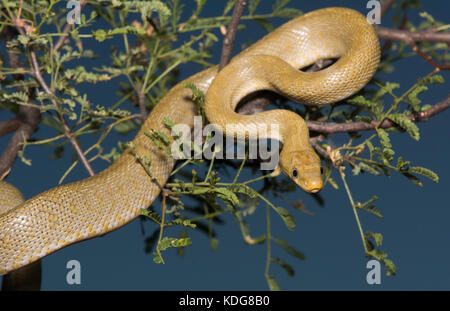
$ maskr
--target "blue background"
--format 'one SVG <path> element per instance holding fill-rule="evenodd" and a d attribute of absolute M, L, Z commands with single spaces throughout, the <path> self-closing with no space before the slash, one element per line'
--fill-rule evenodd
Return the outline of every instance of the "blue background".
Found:
<path fill-rule="evenodd" d="M 353 177 L 347 168 L 348 182 L 356 201 L 364 202 L 376 194 L 379 198 L 376 204 L 386 218 L 381 220 L 365 213 L 359 213 L 365 230 L 383 233 L 384 239 L 382 248 L 397 265 L 397 275 L 389 278 L 382 274 L 381 285 L 368 285 L 366 281 L 367 268 L 361 241 L 351 207 L 341 184 L 339 192 L 328 186 L 321 192 L 326 206 L 322 209 L 311 197 L 299 190 L 287 197 L 293 201 L 301 199 L 314 216 L 299 212 L 288 206 L 282 201 L 274 201 L 280 206 L 286 206 L 295 217 L 297 226 L 294 232 L 288 231 L 275 213 L 272 217 L 272 233 L 277 237 L 283 238 L 306 255 L 306 261 L 300 261 L 290 256 L 277 246 L 273 246 L 272 256 L 281 258 L 293 266 L 296 272 L 295 277 L 289 277 L 284 270 L 272 264 L 271 271 L 282 289 L 291 290 L 392 290 L 449 289 L 450 276 L 448 239 L 450 235 L 448 193 L 450 170 L 448 163 L 449 146 L 448 127 L 449 111 L 420 124 L 421 140 L 417 142 L 409 138 L 407 134 L 392 134 L 392 141 L 398 155 L 402 155 L 414 164 L 430 168 L 440 175 L 438 185 L 424 178 L 422 189 L 396 173 L 391 178 L 366 175 Z M 47 290 L 120 290 L 267 290 L 267 285 L 264 276 L 266 245 L 248 246 L 244 242 L 237 224 L 230 215 L 224 215 L 225 224 L 215 226 L 220 248 L 216 251 L 210 250 L 208 238 L 204 234 L 190 230 L 193 245 L 187 248 L 184 258 L 177 257 L 174 250 L 164 252 L 165 265 L 153 264 L 152 255 L 144 252 L 144 238 L 153 232 L 156 226 L 148 221 L 144 225 L 146 235 L 142 235 L 141 224 L 138 220 L 105 236 L 73 245 L 44 258 L 42 289 Z M 72 153 L 67 151 L 64 157 L 55 161 L 49 158 L 53 148 L 45 147 L 29 147 L 26 154 L 34 162 L 30 168 L 17 160 L 7 180 L 20 188 L 27 199 L 55 185 L 71 163 Z M 378 77 L 401 84 L 399 95 L 432 69 L 422 58 L 415 57 L 398 62 L 394 73 Z M 289 5 L 305 12 L 329 6 L 351 7 L 367 15 L 366 1 L 317 1 L 294 1 Z M 117 82 L 80 87 L 92 102 L 106 105 L 117 102 L 114 92 Z M 449 23 L 450 2 L 439 0 L 426 0 L 423 9 L 408 12 L 411 21 L 419 21 L 418 13 L 425 10 L 437 19 Z M 249 40 L 255 41 L 264 35 L 264 30 L 257 23 L 245 22 L 246 29 L 238 34 L 234 52 L 238 52 L 242 44 Z M 73 258 L 81 262 L 82 285 L 67 285 L 66 280 L 66 263 Z M 257 236 L 265 232 L 265 207 L 261 203 L 255 214 L 249 218 L 252 236 Z M 432 105 L 448 95 L 447 81 L 445 85 L 434 86 L 420 98 Z M 224 1 L 209 1 L 202 16 L 221 15 Z M 84 40 L 85 48 L 92 49 L 102 57 L 110 57 L 103 45 L 91 40 Z M 193 64 L 181 65 L 181 79 L 200 70 L 200 66 Z M 87 176 L 85 169 L 78 165 L 67 181 L 77 180 Z M 272 1 L 262 1 L 257 13 L 269 12 Z M 52 134 L 44 125 L 33 137 L 42 138 Z M 107 151 L 115 145 L 117 136 L 111 135 L 104 144 Z M 98 161 L 93 164 L 96 173 L 107 167 L 105 163 Z M 212 62 L 218 64 L 221 46 L 217 44 Z M 184 14 L 190 14 L 194 1 L 184 1 L 186 5 Z M 9 135 L 0 139 L 0 150 L 4 149 L 9 139 Z M 331 136 L 337 146 L 342 140 L 337 136 Z M 242 180 L 251 178 L 251 171 L 246 171 Z M 2 111 L 1 121 L 12 116 Z M 173 236 L 178 232 L 167 230 L 166 234 Z M 388 17 L 381 24 L 389 26 Z M 278 25 L 284 22 L 280 19 L 273 23 Z M 448 82 L 449 73 L 442 73 Z"/>

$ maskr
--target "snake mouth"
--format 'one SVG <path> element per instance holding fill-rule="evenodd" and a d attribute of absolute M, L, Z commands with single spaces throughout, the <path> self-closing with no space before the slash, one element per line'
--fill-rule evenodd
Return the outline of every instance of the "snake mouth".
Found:
<path fill-rule="evenodd" d="M 321 179 L 319 178 L 316 179 L 308 180 L 301 188 L 305 191 L 309 193 L 318 193 L 323 187 L 323 183 Z"/>

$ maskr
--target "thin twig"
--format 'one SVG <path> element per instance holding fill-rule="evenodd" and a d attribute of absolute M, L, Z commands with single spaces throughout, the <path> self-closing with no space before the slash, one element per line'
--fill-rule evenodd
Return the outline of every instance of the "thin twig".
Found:
<path fill-rule="evenodd" d="M 165 264 L 165 263 L 160 250 L 160 244 L 162 240 L 163 233 L 165 225 L 166 204 L 166 199 L 169 193 L 170 192 L 164 189 L 163 189 L 161 193 L 162 197 L 161 212 L 161 220 L 160 225 L 159 236 L 156 247 L 156 250 L 162 263 Z"/>
<path fill-rule="evenodd" d="M 392 40 L 402 41 L 408 44 L 413 50 L 415 52 L 438 71 L 443 70 L 450 70 L 450 64 L 445 64 L 441 65 L 436 63 L 431 57 L 425 53 L 417 46 L 416 42 L 441 42 L 450 44 L 450 32 L 439 32 L 438 28 L 419 32 L 415 31 L 408 31 L 404 29 L 406 25 L 407 17 L 406 12 L 405 12 L 399 29 L 393 29 L 377 26 L 375 28 L 380 39 L 386 40 L 382 48 L 383 52 Z M 383 16 L 395 1 L 387 0 L 382 3 L 382 14 Z"/>
<path fill-rule="evenodd" d="M 421 57 L 433 67 L 435 68 L 435 73 L 439 72 L 441 70 L 450 70 L 450 64 L 446 63 L 448 64 L 441 65 L 443 64 L 438 64 L 434 61 L 432 57 L 428 55 L 419 48 L 416 43 L 412 40 L 411 39 L 408 43 L 414 52 Z"/>
<path fill-rule="evenodd" d="M 356 205 L 355 204 L 352 196 L 345 178 L 345 174 L 344 171 L 345 167 L 341 166 L 340 168 L 339 166 L 339 172 L 346 191 L 348 197 L 352 207 L 352 209 L 354 213 L 355 219 L 357 223 L 358 229 L 359 230 L 363 245 L 365 253 L 367 255 L 368 251 L 365 238 L 363 229 L 356 209 Z"/>
<path fill-rule="evenodd" d="M 329 159 L 330 157 L 328 152 L 324 148 L 319 145 L 320 142 L 324 140 L 325 137 L 323 135 L 319 135 L 319 136 L 314 137 L 309 140 L 312 147 L 321 155 L 325 158 Z"/>
<path fill-rule="evenodd" d="M 72 133 L 63 116 L 61 116 L 60 120 L 63 126 L 65 133 L 65 135 L 74 148 L 80 160 L 88 172 L 90 176 L 93 176 L 95 173 L 73 134 Z M 48 86 L 41 74 L 35 51 L 32 49 L 30 53 L 33 69 L 32 73 L 35 78 L 46 93 L 50 95 L 54 95 L 54 93 Z M 54 51 L 58 51 L 62 47 L 66 40 L 66 36 L 62 35 L 54 46 Z M 72 28 L 74 24 L 66 24 L 63 30 L 63 34 L 68 34 Z M 79 1 L 80 7 L 80 12 L 88 1 L 84 0 Z M 61 106 L 53 99 L 51 99 L 52 104 L 59 108 Z M 16 27 L 19 33 L 23 34 L 23 30 L 19 27 Z"/>
<path fill-rule="evenodd" d="M 147 118 L 147 114 L 145 104 L 146 95 L 145 92 L 138 82 L 136 85 L 136 91 L 138 99 L 138 104 L 139 106 L 141 119 L 144 120 Z"/>
<path fill-rule="evenodd" d="M 223 41 L 223 46 L 219 66 L 219 70 L 226 66 L 230 60 L 231 56 L 231 53 L 238 25 L 244 9 L 247 3 L 247 0 L 237 0 L 232 15 L 225 37 Z"/>
<path fill-rule="evenodd" d="M 94 176 L 95 173 L 74 136 L 70 128 L 67 124 L 63 116 L 60 114 L 60 121 L 64 129 L 65 135 L 74 148 L 81 162 L 84 166 L 90 176 Z M 48 86 L 41 74 L 35 51 L 31 50 L 30 53 L 33 69 L 32 73 L 35 78 L 39 84 L 44 90 L 48 95 L 54 95 L 54 93 Z M 50 99 L 51 103 L 57 107 L 60 107 L 60 105 L 55 99 Z"/>
<path fill-rule="evenodd" d="M 382 128 L 384 129 L 396 126 L 394 122 L 389 119 L 384 119 L 380 124 L 380 120 L 376 120 L 369 122 L 360 122 L 340 123 L 330 122 L 310 121 L 306 121 L 308 128 L 313 131 L 326 134 L 330 134 L 346 132 L 351 132 L 372 130 L 376 128 L 379 123 L 378 128 Z M 425 121 L 434 116 L 446 110 L 450 107 L 450 95 L 445 99 L 437 103 L 430 108 L 420 112 L 410 115 L 405 116 L 413 122 L 421 122 Z"/>

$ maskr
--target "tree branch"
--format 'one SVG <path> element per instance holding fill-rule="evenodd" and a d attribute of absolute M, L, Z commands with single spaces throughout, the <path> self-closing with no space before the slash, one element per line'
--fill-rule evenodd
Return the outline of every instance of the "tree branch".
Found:
<path fill-rule="evenodd" d="M 380 39 L 386 40 L 382 48 L 382 52 L 389 45 L 391 41 L 402 41 L 406 43 L 421 57 L 432 66 L 435 68 L 436 72 L 443 70 L 450 70 L 450 64 L 439 64 L 434 61 L 432 57 L 423 52 L 415 42 L 443 42 L 450 46 L 450 32 L 442 32 L 437 28 L 424 31 L 410 31 L 404 30 L 406 24 L 407 16 L 405 12 L 399 29 L 392 29 L 379 26 L 374 26 Z M 395 0 L 384 0 L 381 5 L 381 14 L 383 17 L 395 2 Z"/>
<path fill-rule="evenodd" d="M 321 155 L 325 158 L 329 159 L 329 155 L 327 151 L 322 147 L 318 144 L 326 138 L 322 135 L 320 135 L 309 139 L 311 146 Z"/>
<path fill-rule="evenodd" d="M 415 42 L 441 42 L 445 43 L 450 44 L 450 32 L 438 32 L 429 30 L 427 31 L 419 31 L 415 32 L 404 30 L 400 30 L 378 26 L 374 26 L 380 39 L 398 41 L 403 41 L 408 43 L 411 39 Z"/>
<path fill-rule="evenodd" d="M 65 135 L 74 148 L 81 162 L 84 166 L 88 172 L 91 177 L 95 174 L 89 162 L 85 156 L 75 137 L 73 135 L 71 130 L 67 124 L 63 116 L 60 114 L 60 120 L 65 132 Z M 41 73 L 35 52 L 31 49 L 30 54 L 33 67 L 33 71 L 32 73 L 35 78 L 39 84 L 44 90 L 48 95 L 54 95 L 54 92 L 50 89 L 45 81 L 42 76 Z M 57 107 L 60 107 L 59 103 L 53 99 L 50 99 L 51 103 Z"/>
<path fill-rule="evenodd" d="M 238 25 L 244 9 L 247 3 L 247 0 L 237 0 L 232 15 L 230 22 L 227 28 L 227 32 L 223 41 L 223 46 L 219 66 L 220 71 L 230 61 L 232 48 L 233 46 L 235 37 L 237 30 Z"/>
<path fill-rule="evenodd" d="M 384 17 L 386 14 L 390 9 L 395 2 L 397 0 L 385 0 L 381 2 L 381 17 Z"/>
<path fill-rule="evenodd" d="M 15 117 L 4 121 L 0 123 L 0 136 L 2 136 L 14 131 L 15 131 L 20 127 L 21 123 L 18 117 Z"/>
<path fill-rule="evenodd" d="M 364 131 L 376 129 L 379 123 L 378 119 L 370 122 L 360 122 L 340 123 L 330 122 L 310 121 L 306 121 L 308 126 L 309 130 L 317 132 L 326 134 L 330 134 L 346 132 L 351 132 Z M 410 115 L 406 116 L 413 122 L 421 122 L 425 121 L 434 116 L 446 110 L 450 107 L 450 94 L 447 98 L 442 101 L 437 103 L 433 106 L 427 110 Z M 384 119 L 378 127 L 379 128 L 387 129 L 396 126 L 394 122 L 389 119 Z"/>
<path fill-rule="evenodd" d="M 16 159 L 20 150 L 21 150 L 23 141 L 30 138 L 37 128 L 40 122 L 40 113 L 39 109 L 29 106 L 20 106 L 18 115 L 13 119 L 3 122 L 2 134 L 6 134 L 6 132 L 11 132 L 15 126 L 17 130 L 10 140 L 6 148 L 0 156 L 0 176 L 2 176 L 6 173 L 11 170 L 12 166 Z M 8 59 L 11 68 L 17 68 L 21 67 L 20 59 L 18 54 L 10 53 L 8 51 Z M 6 42 L 10 41 L 14 38 L 15 34 L 14 28 L 8 26 L 3 29 L 2 35 Z M 23 79 L 23 75 L 17 74 L 13 76 L 14 80 L 19 80 Z M 17 87 L 18 91 L 24 91 L 23 87 Z M 31 106 L 34 102 L 30 97 L 29 102 Z"/>
<path fill-rule="evenodd" d="M 10 140 L 6 148 L 0 156 L 0 176 L 4 177 L 10 172 L 19 152 L 22 148 L 22 144 L 24 140 L 28 140 L 37 129 L 40 122 L 40 113 L 39 109 L 29 106 L 19 106 L 19 112 L 16 117 L 2 123 L 3 128 L 1 132 L 4 134 L 16 127 L 16 131 Z M 3 279 L 2 290 L 39 290 L 41 282 L 41 262 L 37 261 L 36 263 L 5 275 Z M 18 54 L 11 53 L 7 50 L 9 63 L 11 68 L 17 68 L 21 67 L 20 59 Z M 15 34 L 15 29 L 7 25 L 3 30 L 2 35 L 6 43 L 14 38 Z M 23 80 L 23 74 L 17 74 L 13 75 L 13 80 Z M 24 87 L 17 87 L 17 91 L 24 91 Z M 30 98 L 28 103 L 31 105 L 35 102 Z"/>
<path fill-rule="evenodd" d="M 9 142 L 7 146 L 3 152 L 0 158 L 0 175 L 2 175 L 9 171 L 14 163 L 17 157 L 18 153 L 22 148 L 22 143 L 30 138 L 37 128 L 40 122 L 40 111 L 33 107 L 25 106 L 21 106 L 19 109 L 18 119 L 20 120 L 20 125 Z M 29 104 L 33 104 L 33 102 L 30 98 Z"/>
<path fill-rule="evenodd" d="M 60 114 L 60 120 L 65 132 L 65 135 L 74 148 L 81 162 L 84 166 L 88 172 L 91 177 L 95 174 L 77 141 L 73 135 L 63 116 Z M 32 69 L 31 73 L 34 77 L 38 83 L 44 90 L 48 95 L 54 95 L 54 93 L 48 86 L 42 76 L 36 54 L 34 49 L 32 47 L 30 50 L 30 54 Z M 25 31 L 21 28 L 20 17 L 12 16 L 15 25 L 17 30 L 20 34 L 25 35 Z M 59 103 L 53 99 L 51 99 L 50 102 L 57 107 L 60 107 Z M 64 30 L 69 32 L 72 26 L 71 24 L 67 24 Z"/>
<path fill-rule="evenodd" d="M 136 82 L 135 89 L 137 94 L 138 104 L 140 111 L 141 120 L 144 121 L 147 117 L 146 107 L 145 105 L 146 95 L 143 90 L 141 84 L 140 86 L 139 82 Z"/>

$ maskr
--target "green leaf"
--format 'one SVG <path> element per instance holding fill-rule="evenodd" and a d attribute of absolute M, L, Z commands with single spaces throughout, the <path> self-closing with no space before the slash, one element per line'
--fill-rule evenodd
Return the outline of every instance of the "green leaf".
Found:
<path fill-rule="evenodd" d="M 435 24 L 436 22 L 433 16 L 432 16 L 427 12 L 421 12 L 419 13 L 420 17 L 424 18 L 431 24 Z"/>
<path fill-rule="evenodd" d="M 376 165 L 370 164 L 372 163 L 359 162 L 358 165 L 362 170 L 369 173 L 373 175 L 381 175 L 381 174 L 378 170 Z"/>
<path fill-rule="evenodd" d="M 234 193 L 228 189 L 224 188 L 214 188 L 214 192 L 216 193 L 217 197 L 223 200 L 224 201 L 229 202 L 232 206 L 236 206 L 239 204 L 239 200 L 235 193 Z"/>
<path fill-rule="evenodd" d="M 127 25 L 127 26 L 115 28 L 115 29 L 108 31 L 108 35 L 125 34 L 135 34 L 140 36 L 144 36 L 147 34 L 145 29 L 143 28 L 136 28 L 133 26 Z"/>
<path fill-rule="evenodd" d="M 327 181 L 328 181 L 328 182 L 335 190 L 339 190 L 339 187 L 335 180 L 333 178 L 329 177 Z"/>
<path fill-rule="evenodd" d="M 391 260 L 387 259 L 387 254 L 381 250 L 373 249 L 367 253 L 368 256 L 376 259 L 381 262 L 384 266 L 386 270 L 386 275 L 388 276 L 395 275 L 396 273 L 396 267 L 394 263 Z"/>
<path fill-rule="evenodd" d="M 162 257 L 156 252 L 153 252 L 153 261 L 158 264 L 163 263 Z"/>
<path fill-rule="evenodd" d="M 384 265 L 386 272 L 387 276 L 394 275 L 396 274 L 396 268 L 394 264 L 391 260 L 387 259 L 388 255 L 384 252 L 382 250 L 376 249 L 371 240 L 375 241 L 376 246 L 381 246 L 383 241 L 383 237 L 380 233 L 368 232 L 365 235 L 365 240 L 367 244 L 368 250 L 366 256 L 370 258 L 374 258 Z"/>
<path fill-rule="evenodd" d="M 290 1 L 291 0 L 276 0 L 274 5 L 271 7 L 273 8 L 273 12 L 275 12 L 285 7 Z"/>
<path fill-rule="evenodd" d="M 423 85 L 421 85 L 417 87 L 408 95 L 408 102 L 413 108 L 415 112 L 421 111 L 419 106 L 421 102 L 421 101 L 418 97 L 419 94 L 423 92 L 428 90 L 428 87 Z"/>
<path fill-rule="evenodd" d="M 157 132 L 154 132 L 158 137 L 164 144 L 169 145 L 171 141 L 168 135 L 163 132 L 159 131 L 155 131 Z"/>
<path fill-rule="evenodd" d="M 427 77 L 421 80 L 421 83 L 426 84 L 442 84 L 446 81 L 445 80 L 442 75 L 436 75 L 438 74 Z"/>
<path fill-rule="evenodd" d="M 295 18 L 303 14 L 302 11 L 299 10 L 294 8 L 283 8 L 273 12 L 274 17 L 291 18 Z"/>
<path fill-rule="evenodd" d="M 250 0 L 248 5 L 249 15 L 253 15 L 253 14 L 258 6 L 261 0 Z"/>
<path fill-rule="evenodd" d="M 146 132 L 143 134 L 150 138 L 153 143 L 161 150 L 165 151 L 167 156 L 170 157 L 171 155 L 171 150 L 170 146 L 171 140 L 165 133 L 160 131 L 156 131 L 152 128 L 150 133 Z"/>
<path fill-rule="evenodd" d="M 195 0 L 197 7 L 196 12 L 195 10 L 195 15 L 199 15 L 204 5 L 206 4 L 207 0 Z"/>
<path fill-rule="evenodd" d="M 197 106 L 200 107 L 204 107 L 205 99 L 205 94 L 200 89 L 199 90 L 195 84 L 188 82 L 184 82 L 183 85 L 183 87 L 191 89 L 192 93 L 192 99 Z"/>
<path fill-rule="evenodd" d="M 377 246 L 381 246 L 383 241 L 383 237 L 382 234 L 378 233 L 371 232 L 367 232 L 365 235 L 366 240 L 367 239 L 371 239 L 375 241 L 376 245 Z"/>
<path fill-rule="evenodd" d="M 400 84 L 398 83 L 386 82 L 386 84 L 384 85 L 379 85 L 380 87 L 379 92 L 378 90 L 374 97 L 374 100 L 376 100 L 382 97 L 386 94 L 388 93 L 395 97 L 394 93 L 393 95 L 393 90 L 400 88 Z"/>
<path fill-rule="evenodd" d="M 191 191 L 193 195 L 197 195 L 204 194 L 210 191 L 211 190 L 210 188 L 206 188 L 202 187 L 203 188 L 195 188 L 191 190 L 193 191 Z"/>
<path fill-rule="evenodd" d="M 131 120 L 127 120 L 127 121 L 119 123 L 118 124 L 114 126 L 114 130 L 120 134 L 125 135 L 137 129 L 137 128 L 136 124 L 132 121 Z"/>
<path fill-rule="evenodd" d="M 107 32 L 105 30 L 101 29 L 94 31 L 92 31 L 92 34 L 97 41 L 101 42 L 105 40 L 109 37 Z"/>
<path fill-rule="evenodd" d="M 141 208 L 140 213 L 141 211 L 141 215 L 145 216 L 157 223 L 157 224 L 161 224 L 161 220 L 160 215 L 153 211 L 149 211 L 145 209 Z"/>
<path fill-rule="evenodd" d="M 282 219 L 288 229 L 292 231 L 294 230 L 296 225 L 294 217 L 284 208 L 282 207 L 274 207 L 274 209 L 279 215 Z"/>
<path fill-rule="evenodd" d="M 75 81 L 77 83 L 87 82 L 96 84 L 95 83 L 104 81 L 108 81 L 112 79 L 112 76 L 109 75 L 104 73 L 102 74 L 98 74 L 91 72 L 86 71 L 86 69 L 82 66 L 78 66 L 74 69 L 67 69 L 64 71 L 64 75 L 66 79 L 70 79 Z"/>
<path fill-rule="evenodd" d="M 439 181 L 439 177 L 436 173 L 429 169 L 423 167 L 417 166 L 413 166 L 415 167 L 409 167 L 408 172 L 422 175 L 432 180 L 433 182 L 438 183 Z"/>
<path fill-rule="evenodd" d="M 145 19 L 150 18 L 153 12 L 156 12 L 162 16 L 170 16 L 171 12 L 167 6 L 162 2 L 158 0 L 142 1 L 130 1 L 112 0 L 111 3 L 113 7 L 119 7 L 123 10 L 132 11 L 136 10 L 141 13 L 142 20 L 147 20 Z"/>
<path fill-rule="evenodd" d="M 397 160 L 397 167 L 399 170 L 403 170 L 407 171 L 408 169 L 408 167 L 410 163 L 410 161 L 404 161 L 402 157 L 400 156 Z"/>
<path fill-rule="evenodd" d="M 372 203 L 377 200 L 378 200 L 378 198 L 375 194 L 373 197 L 366 202 L 364 203 L 360 203 L 358 202 L 356 206 L 358 208 L 366 211 L 380 218 L 384 218 L 379 209 L 375 207 Z"/>
<path fill-rule="evenodd" d="M 391 144 L 388 132 L 383 129 L 377 129 L 377 133 L 379 137 L 383 150 L 383 161 L 388 162 L 392 161 L 395 153 L 391 148 L 392 148 L 392 144 Z"/>
<path fill-rule="evenodd" d="M 289 276 L 294 276 L 295 274 L 295 272 L 291 265 L 290 265 L 278 258 L 271 258 L 271 261 L 278 265 L 282 268 L 287 272 Z"/>
<path fill-rule="evenodd" d="M 166 224 L 166 226 L 175 225 L 181 225 L 185 227 L 189 227 L 194 229 L 198 226 L 195 224 L 190 222 L 192 221 L 189 221 L 191 220 L 178 218 Z"/>
<path fill-rule="evenodd" d="M 176 125 L 171 120 L 165 117 L 163 119 L 163 123 L 170 129 L 171 129 Z"/>
<path fill-rule="evenodd" d="M 356 96 L 347 100 L 347 102 L 370 109 L 371 109 L 378 105 L 377 104 L 376 102 L 369 100 L 368 100 L 363 96 L 359 95 L 357 96 Z"/>
<path fill-rule="evenodd" d="M 422 182 L 415 176 L 407 172 L 401 172 L 401 174 L 407 178 L 412 182 L 418 186 L 421 187 L 423 186 Z"/>
<path fill-rule="evenodd" d="M 407 131 L 410 136 L 415 140 L 417 141 L 421 138 L 420 137 L 419 129 L 416 124 L 411 121 L 408 117 L 403 114 L 393 114 L 389 115 L 389 118 L 403 129 Z"/>
<path fill-rule="evenodd" d="M 185 247 L 188 246 L 192 245 L 190 238 L 182 238 L 178 239 L 176 238 L 172 238 L 164 237 L 160 242 L 158 245 L 158 249 L 161 251 L 163 251 L 169 248 Z"/>
<path fill-rule="evenodd" d="M 279 245 L 281 247 L 287 252 L 291 255 L 295 257 L 300 260 L 304 260 L 306 259 L 305 255 L 293 247 L 289 245 L 288 244 L 286 240 L 280 239 L 279 239 L 272 237 L 272 241 L 273 241 Z"/>
<path fill-rule="evenodd" d="M 378 129 L 377 131 L 380 141 L 381 145 L 385 148 L 391 148 L 392 146 L 390 142 L 389 134 L 383 129 Z"/>
<path fill-rule="evenodd" d="M 236 2 L 236 0 L 230 0 L 226 3 L 223 13 L 224 16 L 228 14 L 234 6 Z"/>
<path fill-rule="evenodd" d="M 280 288 L 278 284 L 275 280 L 273 276 L 268 275 L 266 278 L 269 288 L 272 291 L 280 291 Z"/>
<path fill-rule="evenodd" d="M 258 196 L 258 192 L 246 185 L 238 184 L 234 184 L 229 187 L 230 191 L 235 192 L 236 192 L 247 195 L 248 196 L 253 199 L 257 198 Z"/>
<path fill-rule="evenodd" d="M 264 18 L 254 18 L 253 20 L 260 24 L 267 32 L 271 32 L 274 28 L 274 27 L 270 21 Z"/>
<path fill-rule="evenodd" d="M 219 240 L 213 237 L 212 236 L 209 240 L 210 242 L 210 246 L 212 250 L 216 251 L 218 247 L 219 241 Z"/>

